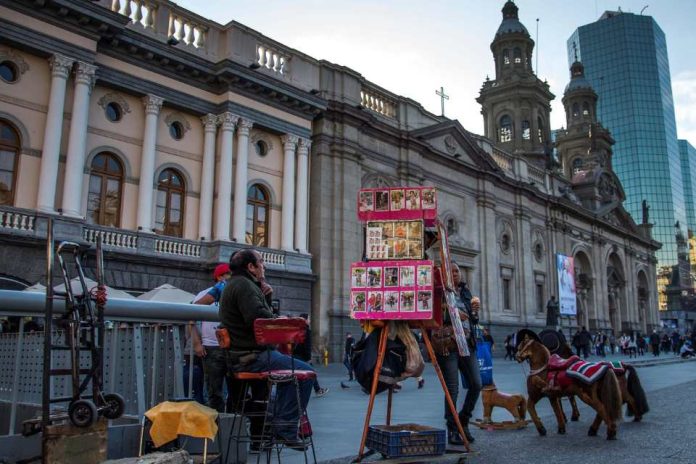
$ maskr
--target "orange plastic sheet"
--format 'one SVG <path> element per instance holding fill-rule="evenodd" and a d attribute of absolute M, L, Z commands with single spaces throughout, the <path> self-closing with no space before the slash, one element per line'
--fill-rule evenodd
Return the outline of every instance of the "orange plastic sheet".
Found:
<path fill-rule="evenodd" d="M 216 421 L 218 415 L 217 411 L 193 401 L 184 402 L 162 402 L 149 410 L 144 414 L 152 423 L 150 434 L 155 446 L 159 447 L 177 438 L 178 434 L 199 438 L 215 439 L 218 428 Z"/>

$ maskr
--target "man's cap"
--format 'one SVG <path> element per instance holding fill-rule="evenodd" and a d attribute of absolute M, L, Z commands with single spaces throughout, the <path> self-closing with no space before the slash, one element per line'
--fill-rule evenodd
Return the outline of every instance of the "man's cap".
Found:
<path fill-rule="evenodd" d="M 217 265 L 214 271 L 213 276 L 216 281 L 220 276 L 231 272 L 230 269 L 229 264 L 223 263 Z"/>

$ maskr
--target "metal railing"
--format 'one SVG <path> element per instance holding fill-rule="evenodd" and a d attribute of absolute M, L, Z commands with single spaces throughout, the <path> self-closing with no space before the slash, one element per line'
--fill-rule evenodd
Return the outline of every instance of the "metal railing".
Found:
<path fill-rule="evenodd" d="M 191 320 L 217 321 L 217 308 L 203 306 L 134 300 L 111 299 L 107 303 L 104 318 L 108 320 L 105 334 L 103 375 L 105 392 L 117 392 L 124 397 L 127 417 L 140 418 L 146 410 L 165 400 L 184 397 L 184 356 L 193 354 L 191 345 L 185 353 L 186 327 Z M 19 424 L 17 408 L 40 407 L 41 401 L 44 332 L 24 332 L 24 320 L 20 319 L 18 332 L 0 334 L 0 360 L 4 367 L 0 372 L 0 404 L 11 405 L 7 424 L 0 433 L 17 433 Z M 46 297 L 40 293 L 35 293 L 0 290 L 0 317 L 42 316 Z M 55 378 L 51 383 L 51 396 L 70 396 L 71 387 L 67 378 Z M 68 352 L 53 355 L 53 369 L 69 368 Z M 80 361 L 81 367 L 89 367 L 89 353 L 84 353 Z M 54 300 L 54 309 L 58 312 L 64 311 L 64 302 Z M 51 336 L 58 339 L 64 335 L 61 331 L 54 331 Z M 193 394 L 189 388 L 189 398 Z"/>

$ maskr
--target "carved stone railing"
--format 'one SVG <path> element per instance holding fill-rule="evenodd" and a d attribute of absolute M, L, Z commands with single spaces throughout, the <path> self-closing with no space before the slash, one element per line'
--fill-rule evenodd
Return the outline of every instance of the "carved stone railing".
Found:
<path fill-rule="evenodd" d="M 197 242 L 165 238 L 155 238 L 155 252 L 185 257 L 190 257 L 197 258 L 201 256 L 201 245 Z"/>
<path fill-rule="evenodd" d="M 31 232 L 35 230 L 35 225 L 36 215 L 30 212 L 24 212 L 8 209 L 0 209 L 0 228 L 14 230 L 14 231 Z"/>
<path fill-rule="evenodd" d="M 124 249 L 128 249 L 137 250 L 138 240 L 137 235 L 120 229 L 103 228 L 97 228 L 93 226 L 85 226 L 83 230 L 83 239 L 88 242 L 93 243 L 97 243 L 97 238 L 101 236 L 103 245 L 109 247 L 114 247 Z"/>
<path fill-rule="evenodd" d="M 513 172 L 514 159 L 513 157 L 502 152 L 496 149 L 493 149 L 492 156 L 498 166 L 502 169 L 509 172 Z"/>
<path fill-rule="evenodd" d="M 397 118 L 397 104 L 393 99 L 373 88 L 362 86 L 360 94 L 361 102 L 361 106 L 384 116 L 391 118 Z"/>
<path fill-rule="evenodd" d="M 277 252 L 269 251 L 261 251 L 261 254 L 266 264 L 270 264 L 274 265 L 283 266 L 285 265 L 285 255 L 281 253 Z"/>
<path fill-rule="evenodd" d="M 255 63 L 262 68 L 267 69 L 283 76 L 288 74 L 289 70 L 289 64 L 291 59 L 290 55 L 268 45 L 260 43 L 256 45 L 256 59 Z"/>
<path fill-rule="evenodd" d="M 527 168 L 528 172 L 529 180 L 542 187 L 545 187 L 546 183 L 546 178 L 545 171 L 529 163 Z"/>

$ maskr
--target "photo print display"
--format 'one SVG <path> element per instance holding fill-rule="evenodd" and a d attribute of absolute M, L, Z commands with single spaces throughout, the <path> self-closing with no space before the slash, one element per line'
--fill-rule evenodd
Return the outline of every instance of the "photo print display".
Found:
<path fill-rule="evenodd" d="M 403 266 L 399 268 L 400 272 L 400 287 L 410 287 L 415 286 L 415 272 L 413 266 Z"/>
<path fill-rule="evenodd" d="M 367 312 L 382 312 L 383 308 L 382 304 L 383 292 L 379 291 L 369 291 L 367 301 Z"/>
<path fill-rule="evenodd" d="M 369 267 L 367 273 L 367 287 L 382 287 L 382 267 Z"/>
<path fill-rule="evenodd" d="M 420 189 L 405 189 L 406 207 L 407 210 L 414 210 L 421 209 L 420 193 Z"/>
<path fill-rule="evenodd" d="M 351 294 L 351 312 L 355 313 L 356 312 L 362 312 L 366 311 L 366 293 L 363 291 L 352 291 Z"/>
<path fill-rule="evenodd" d="M 361 221 L 384 220 L 425 220 L 428 227 L 434 226 L 437 218 L 437 193 L 434 187 L 387 187 L 372 189 L 362 189 L 358 192 L 357 203 L 357 211 L 358 217 Z"/>
<path fill-rule="evenodd" d="M 399 287 L 399 271 L 398 267 L 384 267 L 384 287 Z"/>
<path fill-rule="evenodd" d="M 436 209 L 435 190 L 434 188 L 425 188 L 421 190 L 422 201 L 421 206 L 423 210 L 429 210 Z"/>
<path fill-rule="evenodd" d="M 372 260 L 385 260 L 400 259 L 419 260 L 424 258 L 423 245 L 423 238 L 424 228 L 422 219 L 412 221 L 371 221 L 367 223 L 366 232 L 366 258 Z"/>
<path fill-rule="evenodd" d="M 375 211 L 384 212 L 389 210 L 390 198 L 388 190 L 379 190 L 375 192 Z"/>
<path fill-rule="evenodd" d="M 432 266 L 426 265 L 419 265 L 417 269 L 417 285 L 420 287 L 426 287 L 432 285 Z"/>
<path fill-rule="evenodd" d="M 399 309 L 399 291 L 384 291 L 384 311 L 389 312 L 397 312 Z"/>
<path fill-rule="evenodd" d="M 418 295 L 417 310 L 420 311 L 432 311 L 432 291 L 418 291 Z"/>
<path fill-rule="evenodd" d="M 358 288 L 365 287 L 367 282 L 366 277 L 366 268 L 362 267 L 353 267 L 351 271 L 351 287 Z"/>
<path fill-rule="evenodd" d="M 414 312 L 415 308 L 414 304 L 415 302 L 415 291 L 401 291 L 400 312 Z"/>
<path fill-rule="evenodd" d="M 370 191 L 361 191 L 359 194 L 359 211 L 362 212 L 374 211 L 374 192 Z"/>
<path fill-rule="evenodd" d="M 390 211 L 402 211 L 405 207 L 405 202 L 404 191 L 401 189 L 395 189 L 390 191 Z"/>

